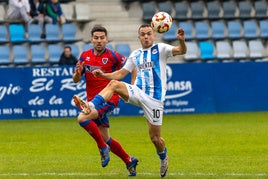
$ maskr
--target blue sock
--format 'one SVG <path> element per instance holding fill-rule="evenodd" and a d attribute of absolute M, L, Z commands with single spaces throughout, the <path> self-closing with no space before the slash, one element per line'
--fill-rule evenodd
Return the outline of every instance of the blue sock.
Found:
<path fill-rule="evenodd" d="M 94 105 L 95 106 L 97 106 L 103 104 L 105 102 L 104 98 L 100 95 L 99 94 L 95 96 L 91 101 Z"/>
<path fill-rule="evenodd" d="M 166 147 L 163 152 L 157 152 L 157 154 L 158 154 L 160 159 L 163 160 L 166 158 L 167 151 Z"/>
<path fill-rule="evenodd" d="M 107 145 L 108 143 L 109 147 L 112 141 L 112 138 L 110 137 L 108 141 L 106 143 Z"/>

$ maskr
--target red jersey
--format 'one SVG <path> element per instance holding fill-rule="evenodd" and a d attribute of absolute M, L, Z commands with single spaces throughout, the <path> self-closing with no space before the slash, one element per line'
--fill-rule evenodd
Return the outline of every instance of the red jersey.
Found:
<path fill-rule="evenodd" d="M 104 88 L 105 88 L 110 81 L 106 79 L 102 78 L 95 77 L 92 73 L 92 71 L 96 69 L 100 69 L 106 73 L 110 73 L 120 69 L 126 61 L 126 57 L 118 53 L 107 48 L 104 51 L 100 56 L 96 56 L 94 53 L 94 49 L 93 48 L 83 52 L 80 56 L 79 61 L 84 63 L 83 73 L 85 74 L 87 99 L 89 101 L 93 99 L 95 95 L 96 95 Z M 110 100 L 112 102 L 117 106 L 119 100 L 119 96 L 115 93 Z"/>

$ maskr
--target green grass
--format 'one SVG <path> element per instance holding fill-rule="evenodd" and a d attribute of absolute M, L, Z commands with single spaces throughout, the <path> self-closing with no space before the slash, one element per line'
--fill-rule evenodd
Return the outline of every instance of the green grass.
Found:
<path fill-rule="evenodd" d="M 170 115 L 164 117 L 162 133 L 167 145 L 169 158 L 169 170 L 166 178 L 268 178 L 268 113 L 264 112 L 257 113 L 210 114 L 190 115 Z M 99 154 L 95 143 L 87 133 L 80 128 L 75 119 L 43 119 L 41 120 L 14 120 L 0 121 L 0 178 L 116 178 L 127 178 L 128 173 L 123 162 L 111 153 L 111 160 L 109 164 L 106 168 L 101 168 Z M 148 128 L 144 117 L 114 117 L 110 118 L 111 128 L 110 127 L 111 136 L 121 142 L 121 143 L 128 153 L 135 156 L 140 160 L 137 170 L 137 178 L 159 178 L 159 161 L 154 148 L 148 137 Z"/>

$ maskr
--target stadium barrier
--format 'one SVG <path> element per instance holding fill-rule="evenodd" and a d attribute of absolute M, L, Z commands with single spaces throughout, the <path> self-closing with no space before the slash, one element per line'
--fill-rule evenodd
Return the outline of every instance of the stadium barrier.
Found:
<path fill-rule="evenodd" d="M 167 67 L 167 95 L 164 103 L 165 107 L 164 114 L 181 114 L 231 112 L 241 112 L 264 111 L 268 111 L 268 80 L 265 79 L 268 77 L 268 62 L 246 62 L 244 63 L 235 62 L 231 63 L 197 63 L 169 64 Z M 77 94 L 84 99 L 86 98 L 85 89 L 85 81 L 83 80 L 77 84 L 72 83 L 72 78 L 74 67 L 62 66 L 52 66 L 50 67 L 16 67 L 0 68 L 2 76 L 0 80 L 0 119 L 22 119 L 55 118 L 63 118 L 76 117 L 80 111 L 74 105 L 72 98 L 73 94 Z M 121 100 L 118 107 L 113 112 L 112 116 L 142 115 L 143 113 L 141 109 L 126 103 Z M 130 75 L 125 80 L 130 81 Z"/>

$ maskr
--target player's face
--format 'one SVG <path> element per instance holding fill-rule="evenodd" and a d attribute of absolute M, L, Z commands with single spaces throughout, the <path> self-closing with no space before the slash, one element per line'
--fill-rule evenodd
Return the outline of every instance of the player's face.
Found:
<path fill-rule="evenodd" d="M 148 48 L 152 46 L 155 40 L 155 34 L 152 28 L 150 27 L 142 27 L 144 28 L 140 28 L 139 32 L 138 37 L 141 43 L 143 49 Z"/>
<path fill-rule="evenodd" d="M 98 53 L 102 53 L 105 47 L 108 42 L 108 39 L 104 32 L 94 32 L 92 37 L 91 39 L 91 43 L 93 44 L 95 52 L 96 50 L 97 52 Z"/>
<path fill-rule="evenodd" d="M 65 57 L 70 57 L 71 55 L 71 50 L 68 48 L 64 48 L 64 53 Z"/>

